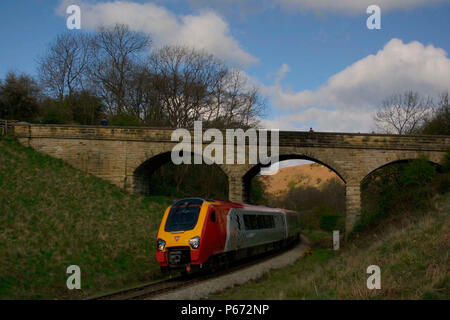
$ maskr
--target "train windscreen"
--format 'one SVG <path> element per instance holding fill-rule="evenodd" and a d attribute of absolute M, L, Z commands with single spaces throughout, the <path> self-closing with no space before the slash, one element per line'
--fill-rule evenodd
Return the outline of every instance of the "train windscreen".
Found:
<path fill-rule="evenodd" d="M 197 223 L 203 199 L 187 199 L 178 201 L 172 205 L 166 222 L 165 229 L 166 232 L 176 232 L 192 230 Z"/>

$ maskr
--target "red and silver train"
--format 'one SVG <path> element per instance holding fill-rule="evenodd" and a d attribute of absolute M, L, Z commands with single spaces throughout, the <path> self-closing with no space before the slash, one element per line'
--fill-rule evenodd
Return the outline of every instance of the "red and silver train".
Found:
<path fill-rule="evenodd" d="M 292 211 L 267 207 L 196 198 L 187 198 L 175 202 L 165 210 L 158 232 L 156 259 L 160 264 L 162 272 L 177 271 L 184 273 L 227 264 L 230 262 L 265 252 L 279 249 L 299 239 L 300 233 L 298 213 Z"/>

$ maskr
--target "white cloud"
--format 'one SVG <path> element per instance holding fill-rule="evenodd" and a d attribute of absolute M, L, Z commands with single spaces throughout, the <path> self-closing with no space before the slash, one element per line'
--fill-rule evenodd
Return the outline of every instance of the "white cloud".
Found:
<path fill-rule="evenodd" d="M 401 93 L 407 90 L 413 90 L 425 95 L 435 96 L 442 92 L 450 90 L 450 60 L 444 50 L 431 45 L 425 46 L 417 41 L 406 44 L 398 39 L 392 39 L 376 55 L 369 55 L 329 78 L 326 84 L 316 90 L 308 90 L 296 92 L 283 89 L 280 82 L 283 76 L 277 77 L 273 86 L 262 86 L 262 93 L 269 97 L 276 108 L 283 110 L 289 114 L 273 120 L 271 124 L 276 123 L 302 126 L 302 130 L 307 130 L 309 125 L 313 125 L 316 131 L 334 131 L 367 132 L 372 130 L 372 116 L 376 108 L 383 99 L 395 93 Z M 277 73 L 282 76 L 290 68 L 284 64 Z"/>
<path fill-rule="evenodd" d="M 121 23 L 129 25 L 131 29 L 145 32 L 151 35 L 156 45 L 175 44 L 189 45 L 198 49 L 204 49 L 218 57 L 230 63 L 241 66 L 247 66 L 257 62 L 257 58 L 245 51 L 231 34 L 228 23 L 214 11 L 205 11 L 195 15 L 183 15 L 177 16 L 165 8 L 152 3 L 139 3 L 128 1 L 100 2 L 94 3 L 79 1 L 63 0 L 55 12 L 65 17 L 65 9 L 69 4 L 80 4 L 82 15 L 82 28 L 93 29 L 101 25 L 111 25 L 117 23 Z"/>
<path fill-rule="evenodd" d="M 316 90 L 308 90 L 297 92 L 283 90 L 277 81 L 273 86 L 263 89 L 272 96 L 277 107 L 283 109 L 291 109 L 315 106 L 323 106 L 344 109 L 372 108 L 380 103 L 382 99 L 394 93 L 412 90 L 428 95 L 434 95 L 450 89 L 450 61 L 445 50 L 430 45 L 426 46 L 416 41 L 406 44 L 398 39 L 392 39 L 375 55 L 369 55 L 329 78 L 326 84 Z"/>
<path fill-rule="evenodd" d="M 273 0 L 283 8 L 292 12 L 292 10 L 304 11 L 327 12 L 335 12 L 352 15 L 353 14 L 366 14 L 367 7 L 371 5 L 377 5 L 381 7 L 382 12 L 399 9 L 412 9 L 417 7 L 439 3 L 449 2 L 449 0 L 376 0 L 378 1 L 370 0 Z"/>

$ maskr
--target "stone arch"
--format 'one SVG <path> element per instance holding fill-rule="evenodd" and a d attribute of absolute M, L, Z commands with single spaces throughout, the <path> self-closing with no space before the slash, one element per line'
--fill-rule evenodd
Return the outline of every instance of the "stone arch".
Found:
<path fill-rule="evenodd" d="M 353 228 L 354 225 L 360 218 L 362 204 L 361 197 L 361 192 L 362 186 L 365 180 L 371 175 L 377 171 L 383 168 L 399 163 L 405 163 L 419 158 L 419 154 L 412 154 L 409 156 L 397 156 L 396 158 L 392 157 L 392 159 L 388 159 L 384 161 L 380 161 L 376 166 L 371 166 L 370 170 L 366 170 L 364 175 L 359 179 L 359 185 L 353 187 L 355 188 L 353 193 L 356 194 L 358 193 L 359 208 L 360 208 L 355 220 L 350 224 Z M 427 157 L 427 161 L 436 167 L 441 168 L 441 164 L 437 161 L 438 157 L 436 156 L 431 160 Z M 351 228 L 347 230 L 351 230 Z M 356 201 L 356 199 L 353 200 Z"/>
<path fill-rule="evenodd" d="M 405 163 L 419 158 L 417 157 L 407 157 L 399 159 L 396 160 L 388 161 L 371 170 L 364 175 L 360 182 L 362 183 L 365 179 L 373 173 L 385 167 L 398 163 Z M 439 168 L 441 167 L 441 164 L 438 162 L 428 159 L 427 159 L 430 163 Z"/>
<path fill-rule="evenodd" d="M 149 184 L 149 180 L 152 174 L 162 166 L 171 162 L 171 151 L 167 151 L 155 155 L 149 158 L 141 163 L 134 169 L 133 174 L 133 185 L 132 189 L 133 193 L 146 195 L 150 194 Z M 226 178 L 225 180 L 228 181 L 228 173 L 222 165 L 213 165 L 218 168 L 219 168 Z M 195 153 L 191 152 L 190 155 L 195 157 Z M 196 165 L 192 163 L 191 165 Z"/>
<path fill-rule="evenodd" d="M 332 171 L 346 184 L 346 180 L 341 172 L 336 169 L 334 164 L 332 165 L 328 164 L 328 163 L 311 156 L 299 153 L 286 153 L 279 156 L 279 162 L 289 160 L 306 160 L 321 164 L 326 167 Z M 261 168 L 265 166 L 260 164 L 256 164 L 249 169 L 242 177 L 243 195 L 243 200 L 247 202 L 250 200 L 251 188 L 251 180 L 259 173 Z"/>

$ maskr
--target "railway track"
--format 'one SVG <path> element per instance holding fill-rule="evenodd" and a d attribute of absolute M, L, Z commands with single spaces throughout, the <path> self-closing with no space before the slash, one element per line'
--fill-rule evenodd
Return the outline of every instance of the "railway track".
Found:
<path fill-rule="evenodd" d="M 275 257 L 297 245 L 299 242 L 295 242 L 282 250 L 269 252 L 259 255 L 251 260 L 250 259 L 246 259 L 233 263 L 229 268 L 215 272 L 216 273 L 199 272 L 184 276 L 179 276 L 158 281 L 131 288 L 121 290 L 105 294 L 89 297 L 85 300 L 138 300 L 145 299 L 169 292 L 174 291 L 178 289 L 187 287 L 197 283 L 219 277 L 256 264 Z"/>
<path fill-rule="evenodd" d="M 121 290 L 109 293 L 89 297 L 85 300 L 128 300 L 139 299 L 145 296 L 150 296 L 155 295 L 169 291 L 176 288 L 183 283 L 183 277 L 179 276 L 174 278 L 165 279 L 149 283 L 139 286 L 131 288 Z"/>

